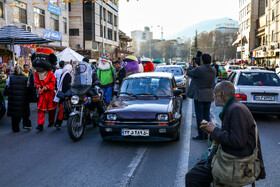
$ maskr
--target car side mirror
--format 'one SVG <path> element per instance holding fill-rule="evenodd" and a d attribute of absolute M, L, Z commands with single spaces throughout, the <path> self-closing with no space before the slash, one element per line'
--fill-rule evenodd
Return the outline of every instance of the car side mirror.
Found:
<path fill-rule="evenodd" d="M 174 96 L 178 96 L 183 93 L 179 90 L 177 89 L 173 91 L 174 95 Z"/>

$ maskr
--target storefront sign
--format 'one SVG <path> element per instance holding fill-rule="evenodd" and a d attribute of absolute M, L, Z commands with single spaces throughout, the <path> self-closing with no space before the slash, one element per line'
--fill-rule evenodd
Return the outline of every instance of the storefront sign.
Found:
<path fill-rule="evenodd" d="M 55 5 L 53 5 L 50 3 L 48 3 L 48 11 L 55 14 L 60 15 L 61 15 L 61 8 Z"/>
<path fill-rule="evenodd" d="M 62 34 L 59 32 L 49 30 L 45 29 L 43 31 L 43 37 L 46 39 L 50 39 L 55 40 L 62 41 Z"/>

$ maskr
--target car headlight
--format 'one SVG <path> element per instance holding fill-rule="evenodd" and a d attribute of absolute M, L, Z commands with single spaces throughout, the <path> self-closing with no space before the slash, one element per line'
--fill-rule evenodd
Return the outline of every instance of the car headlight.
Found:
<path fill-rule="evenodd" d="M 117 115 L 115 114 L 107 114 L 107 120 L 114 121 L 118 120 L 117 119 Z"/>
<path fill-rule="evenodd" d="M 168 114 L 158 114 L 157 116 L 157 120 L 160 121 L 169 121 L 169 117 Z"/>
<path fill-rule="evenodd" d="M 71 97 L 71 103 L 75 105 L 79 103 L 79 96 L 75 95 Z"/>

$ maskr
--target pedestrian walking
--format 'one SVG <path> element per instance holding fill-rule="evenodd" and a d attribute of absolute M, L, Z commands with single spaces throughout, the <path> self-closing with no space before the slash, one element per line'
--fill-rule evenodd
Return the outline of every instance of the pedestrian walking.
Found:
<path fill-rule="evenodd" d="M 54 75 L 56 79 L 56 90 L 58 87 L 58 85 L 60 81 L 61 76 L 63 72 L 63 69 L 65 65 L 65 61 L 60 61 L 59 64 L 59 69 L 56 70 L 54 74 Z"/>
<path fill-rule="evenodd" d="M 104 92 L 105 96 L 105 102 L 108 107 L 111 101 L 112 94 L 114 83 L 114 68 L 111 64 L 111 61 L 109 61 L 109 56 L 106 52 L 101 58 L 99 63 L 98 66 L 98 72 L 97 70 L 98 79 L 100 80 L 101 84 L 101 90 Z"/>
<path fill-rule="evenodd" d="M 115 78 L 114 91 L 119 91 L 119 87 L 121 86 L 123 80 L 126 76 L 126 72 L 125 68 L 122 67 L 121 62 L 117 60 L 118 61 L 114 61 L 113 64 L 113 65 L 115 69 L 114 68 Z"/>
<path fill-rule="evenodd" d="M 68 64 L 63 68 L 63 72 L 61 76 L 60 81 L 58 85 L 57 95 L 56 96 L 54 100 L 59 103 L 59 111 L 57 116 L 56 121 L 54 126 L 59 130 L 60 130 L 64 117 L 64 107 L 66 107 L 67 103 L 65 103 L 65 97 L 63 98 L 58 98 L 58 93 L 61 92 L 65 95 L 70 89 L 71 87 L 71 78 L 72 66 L 69 64 Z"/>
<path fill-rule="evenodd" d="M 44 127 L 43 127 L 45 120 L 45 114 L 47 110 L 48 112 L 49 122 L 48 127 L 50 127 L 54 125 L 55 115 L 55 110 L 57 107 L 57 103 L 53 102 L 55 95 L 55 84 L 56 80 L 53 71 L 52 73 L 53 67 L 56 63 L 57 59 L 55 55 L 52 52 L 50 55 L 48 51 L 45 52 L 43 48 L 40 53 L 34 53 L 31 58 L 33 67 L 35 67 L 37 72 L 35 74 L 35 86 L 37 90 L 38 94 L 38 103 L 37 107 L 38 111 L 38 125 L 36 129 L 39 131 L 43 131 Z"/>
<path fill-rule="evenodd" d="M 212 65 L 213 69 L 214 67 L 216 71 L 216 75 L 214 83 L 214 88 L 216 84 L 217 84 L 219 75 L 221 75 L 221 71 L 219 70 L 219 66 L 216 62 L 216 60 L 213 60 Z"/>
<path fill-rule="evenodd" d="M 223 186 L 237 186 L 236 183 L 242 184 L 250 181 L 254 182 L 254 178 L 257 179 L 264 179 L 266 174 L 262 163 L 263 163 L 260 140 L 258 139 L 257 126 L 251 113 L 248 108 L 235 97 L 235 89 L 233 84 L 227 80 L 216 85 L 214 91 L 215 105 L 223 108 L 223 109 L 219 116 L 222 122 L 222 128 L 218 128 L 214 123 L 208 122 L 205 126 L 201 126 L 203 130 L 212 136 L 212 140 L 217 142 L 220 144 L 212 160 L 209 161 L 208 165 L 205 161 L 201 161 L 186 174 L 186 186 L 189 187 L 209 187 L 214 177 L 214 186 L 218 185 Z M 256 170 L 251 168 L 258 166 L 259 166 Z M 250 160 L 254 164 L 248 164 Z M 226 161 L 226 165 L 223 165 L 224 161 Z M 220 174 L 216 174 L 218 169 Z M 219 175 L 219 181 L 216 180 Z M 222 155 L 228 155 L 225 157 Z M 229 181 L 228 178 L 232 178 Z M 243 184 L 238 186 L 244 186 Z M 239 167 L 234 167 L 235 165 Z M 252 154 L 256 153 L 256 155 Z"/>
<path fill-rule="evenodd" d="M 23 74 L 22 69 L 18 64 L 15 68 L 15 72 L 11 75 L 10 76 L 7 85 L 6 96 L 8 96 L 8 111 L 7 116 L 11 117 L 12 127 L 13 132 L 20 132 L 19 124 L 22 118 L 23 122 L 23 128 L 29 130 L 31 130 L 31 122 L 29 118 L 30 114 L 29 103 L 29 99 L 30 89 L 29 89 L 27 84 L 28 80 L 28 77 L 27 77 Z"/>
<path fill-rule="evenodd" d="M 198 135 L 194 137 L 193 136 L 193 140 L 198 141 L 206 141 L 208 137 L 207 134 L 200 129 L 200 124 L 203 119 L 210 121 L 210 109 L 211 103 L 213 100 L 213 86 L 216 73 L 215 69 L 210 66 L 211 60 L 211 56 L 208 54 L 203 54 L 200 59 L 200 66 L 198 66 L 198 62 L 194 63 L 193 61 L 191 65 L 187 70 L 187 75 L 191 77 L 192 79 L 190 86 L 187 92 L 187 97 L 194 99 L 194 102 L 196 118 L 198 131 Z"/>

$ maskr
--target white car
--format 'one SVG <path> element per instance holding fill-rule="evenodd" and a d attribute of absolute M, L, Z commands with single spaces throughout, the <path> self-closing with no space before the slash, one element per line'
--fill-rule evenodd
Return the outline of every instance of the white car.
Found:
<path fill-rule="evenodd" d="M 229 78 L 229 76 L 233 71 L 241 69 L 239 68 L 241 67 L 234 65 L 227 65 L 223 67 L 226 69 L 228 76 Z"/>
<path fill-rule="evenodd" d="M 277 114 L 280 118 L 280 80 L 276 73 L 271 71 L 253 70 L 239 70 L 233 72 L 227 79 L 234 84 L 236 92 L 236 96 L 241 102 L 247 106 L 252 113 L 273 114 Z"/>
<path fill-rule="evenodd" d="M 267 69 L 263 67 L 253 66 L 247 66 L 247 68 L 245 69 L 250 70 L 265 70 Z"/>

